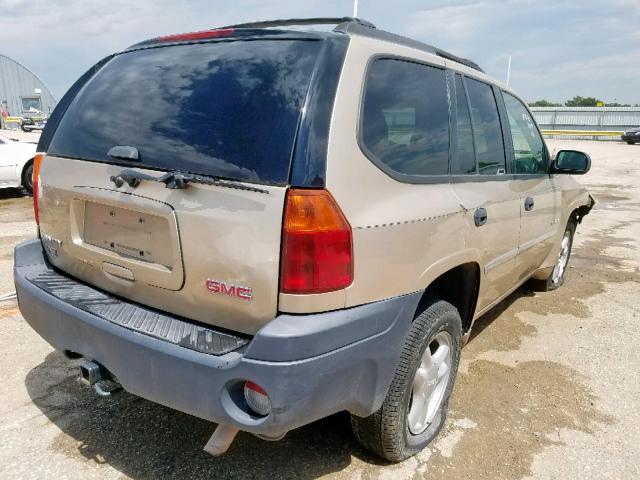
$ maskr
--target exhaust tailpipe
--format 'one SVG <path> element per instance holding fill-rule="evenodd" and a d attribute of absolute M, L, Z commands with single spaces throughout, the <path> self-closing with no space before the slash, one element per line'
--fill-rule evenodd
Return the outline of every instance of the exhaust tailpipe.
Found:
<path fill-rule="evenodd" d="M 204 447 L 203 450 L 213 456 L 219 456 L 225 453 L 228 449 L 239 431 L 239 429 L 234 427 L 223 425 L 218 425 L 210 438 Z"/>

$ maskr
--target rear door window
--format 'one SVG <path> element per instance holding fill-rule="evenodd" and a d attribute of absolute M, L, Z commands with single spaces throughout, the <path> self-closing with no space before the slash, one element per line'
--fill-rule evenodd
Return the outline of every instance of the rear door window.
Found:
<path fill-rule="evenodd" d="M 123 163 L 108 156 L 107 152 L 115 145 L 131 146 L 138 149 L 141 161 L 135 165 L 163 170 L 177 170 L 259 183 L 284 184 L 288 182 L 289 170 L 298 122 L 321 43 L 313 40 L 256 40 L 221 42 L 171 46 L 134 51 L 116 56 L 97 73 L 80 92 L 63 117 L 52 141 L 48 154 L 111 163 Z"/>
<path fill-rule="evenodd" d="M 461 174 L 473 174 L 477 173 L 474 146 L 474 141 L 467 97 L 461 76 L 456 73 L 455 78 L 456 108 L 456 117 L 457 133 L 454 159 L 451 170 L 452 175 Z"/>
<path fill-rule="evenodd" d="M 516 174 L 546 174 L 548 171 L 548 164 L 546 151 L 544 143 L 536 126 L 529 112 L 523 104 L 513 96 L 503 91 L 503 96 L 509 121 L 514 153 Z"/>
<path fill-rule="evenodd" d="M 391 175 L 395 173 L 407 176 L 441 176 L 448 175 L 449 139 L 449 109 L 445 73 L 443 69 L 396 59 L 377 59 L 371 65 L 367 73 L 360 130 L 360 138 L 363 149 L 369 158 Z"/>
<path fill-rule="evenodd" d="M 504 145 L 497 103 L 491 86 L 467 77 L 466 81 L 471 109 L 476 157 L 478 162 L 478 170 L 481 175 L 496 175 L 506 173 L 506 165 Z"/>

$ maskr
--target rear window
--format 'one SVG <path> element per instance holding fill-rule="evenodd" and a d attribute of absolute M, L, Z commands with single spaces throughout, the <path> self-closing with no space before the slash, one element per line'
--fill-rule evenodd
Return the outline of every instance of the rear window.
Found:
<path fill-rule="evenodd" d="M 260 40 L 223 42 L 173 46 L 135 51 L 117 56 L 99 71 L 74 100 L 59 125 L 48 152 L 53 155 L 112 163 L 123 163 L 106 155 L 114 145 L 137 147 L 141 161 L 133 164 L 158 169 L 177 170 L 259 183 L 286 184 L 299 117 L 321 42 L 310 40 Z"/>

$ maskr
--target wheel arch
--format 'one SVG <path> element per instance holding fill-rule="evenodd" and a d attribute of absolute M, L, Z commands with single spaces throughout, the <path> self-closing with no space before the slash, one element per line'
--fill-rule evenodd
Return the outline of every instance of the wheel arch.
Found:
<path fill-rule="evenodd" d="M 591 210 L 595 204 L 594 199 L 589 195 L 590 203 L 588 204 L 584 204 L 574 208 L 569 217 L 569 219 L 573 219 L 576 223 L 576 224 L 580 224 L 583 218 L 588 215 Z"/>
<path fill-rule="evenodd" d="M 423 292 L 421 299 L 416 310 L 416 314 L 422 311 L 431 302 L 435 299 L 447 301 L 457 308 L 462 320 L 463 333 L 468 332 L 472 325 L 480 289 L 481 271 L 479 263 L 475 261 L 469 261 L 457 265 L 442 273 L 430 282 Z"/>
<path fill-rule="evenodd" d="M 591 210 L 595 204 L 595 201 L 591 195 L 588 195 L 589 202 L 575 203 L 567 210 L 569 212 L 562 227 L 558 229 L 553 247 L 539 267 L 530 277 L 534 280 L 545 280 L 550 274 L 557 260 L 560 249 L 560 242 L 565 231 L 567 225 L 571 222 L 575 223 L 576 227 L 580 224 L 582 220 Z"/>

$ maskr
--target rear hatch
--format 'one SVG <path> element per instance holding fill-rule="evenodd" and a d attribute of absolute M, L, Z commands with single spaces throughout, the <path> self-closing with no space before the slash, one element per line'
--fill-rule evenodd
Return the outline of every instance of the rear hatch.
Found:
<path fill-rule="evenodd" d="M 256 39 L 162 46 L 135 50 L 115 56 L 82 88 L 62 118 L 41 165 L 38 203 L 41 237 L 50 261 L 58 268 L 90 284 L 128 299 L 191 319 L 250 334 L 275 317 L 277 309 L 280 245 L 283 208 L 298 123 L 321 41 L 297 39 Z"/>

